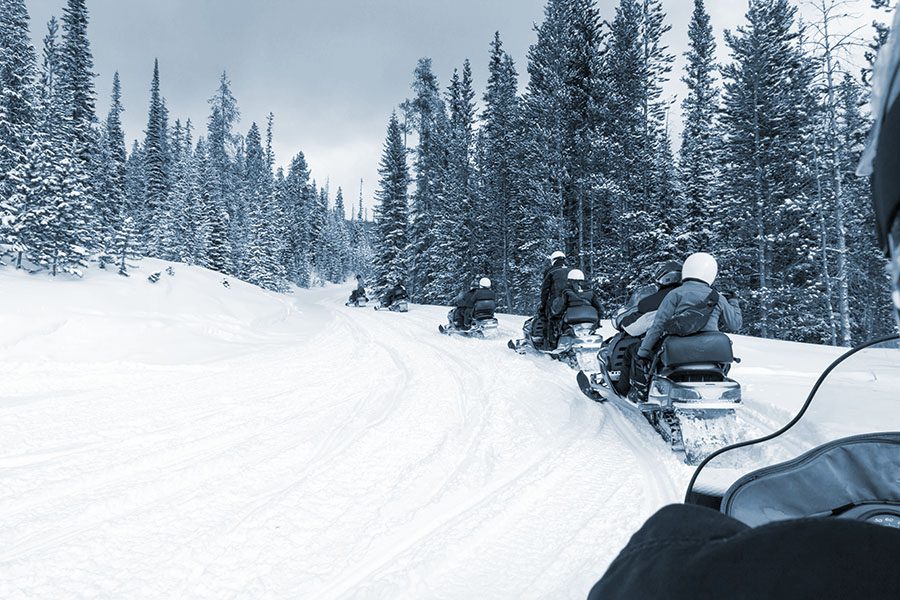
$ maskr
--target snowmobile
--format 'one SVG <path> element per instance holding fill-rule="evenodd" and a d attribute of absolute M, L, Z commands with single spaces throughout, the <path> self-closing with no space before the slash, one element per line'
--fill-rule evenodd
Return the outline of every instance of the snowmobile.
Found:
<path fill-rule="evenodd" d="M 408 312 L 409 308 L 407 299 L 400 299 L 395 301 L 388 306 L 377 305 L 373 308 L 377 311 L 380 310 L 388 310 L 394 312 Z"/>
<path fill-rule="evenodd" d="M 476 302 L 473 308 L 472 320 L 470 326 L 466 329 L 462 329 L 457 327 L 454 317 L 454 309 L 448 313 L 448 325 L 439 325 L 439 331 L 444 334 L 449 335 L 459 335 L 467 337 L 492 337 L 497 333 L 499 326 L 498 320 L 495 317 L 495 302 L 488 300 L 482 300 Z"/>
<path fill-rule="evenodd" d="M 900 337 L 891 337 L 875 341 L 852 350 L 842 356 L 821 375 L 797 414 L 779 430 L 760 438 L 736 443 L 711 454 L 696 469 L 688 487 L 685 502 L 716 509 L 753 527 L 780 520 L 803 518 L 828 518 L 851 519 L 900 528 L 900 414 L 897 403 L 900 386 Z"/>
<path fill-rule="evenodd" d="M 365 296 L 361 296 L 351 301 L 348 301 L 344 304 L 349 307 L 356 307 L 363 308 L 367 307 L 369 299 Z"/>
<path fill-rule="evenodd" d="M 621 332 L 603 344 L 598 356 L 598 369 L 593 372 L 582 368 L 577 377 L 579 386 L 585 395 L 596 401 L 610 400 L 625 411 L 641 414 L 672 448 L 676 452 L 683 453 L 687 464 L 696 464 L 711 452 L 734 441 L 740 430 L 736 412 L 742 407 L 741 385 L 728 376 L 734 358 L 730 337 L 720 332 L 703 332 L 687 337 L 667 336 L 651 364 L 647 398 L 631 386 L 629 358 L 641 340 Z"/>
<path fill-rule="evenodd" d="M 545 349 L 544 321 L 539 315 L 527 320 L 523 326 L 523 338 L 509 341 L 507 347 L 523 355 L 529 348 L 567 364 L 572 368 L 593 371 L 598 370 L 597 353 L 602 348 L 603 338 L 595 332 L 599 324 L 599 316 L 592 306 L 577 306 L 567 310 L 562 322 L 562 330 L 556 347 L 552 349 Z"/>

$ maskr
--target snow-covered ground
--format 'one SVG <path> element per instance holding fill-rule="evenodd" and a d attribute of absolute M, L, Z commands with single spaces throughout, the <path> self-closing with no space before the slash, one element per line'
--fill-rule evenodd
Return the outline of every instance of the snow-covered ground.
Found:
<path fill-rule="evenodd" d="M 501 316 L 501 336 L 493 341 L 449 338 L 436 333 L 446 308 L 413 306 L 407 315 L 344 307 L 348 287 L 329 287 L 286 295 L 270 294 L 201 269 L 177 264 L 154 285 L 145 276 L 168 265 L 147 259 L 130 279 L 94 269 L 82 281 L 57 281 L 0 268 L 0 598 L 582 598 L 642 521 L 660 506 L 680 500 L 691 472 L 644 423 L 581 396 L 571 369 L 543 357 L 516 355 L 504 346 L 520 329 L 523 317 Z M 820 370 L 839 354 L 838 349 L 737 338 L 736 352 L 744 361 L 732 374 L 742 382 L 754 425 L 762 431 L 786 423 Z"/>

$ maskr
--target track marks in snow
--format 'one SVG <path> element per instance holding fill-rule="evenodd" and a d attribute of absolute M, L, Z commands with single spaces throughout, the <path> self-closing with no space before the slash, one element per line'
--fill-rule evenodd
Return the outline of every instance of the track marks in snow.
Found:
<path fill-rule="evenodd" d="M 0 597 L 109 596 L 211 598 L 242 596 L 341 598 L 582 597 L 643 518 L 674 495 L 666 452 L 610 407 L 595 405 L 580 396 L 571 369 L 542 357 L 522 357 L 506 349 L 504 336 L 490 341 L 449 338 L 436 333 L 447 309 L 414 306 L 409 314 L 398 314 L 343 307 L 344 290 L 328 289 L 297 293 L 296 307 L 286 306 L 263 324 L 268 331 L 278 319 L 288 319 L 290 328 L 241 335 L 254 340 L 256 350 L 188 367 L 99 363 L 87 369 L 52 363 L 25 365 L 30 377 L 50 377 L 55 389 L 74 394 L 17 405 L 0 429 L 0 464 L 9 468 L 0 482 Z M 517 334 L 522 319 L 501 316 L 502 336 Z M 209 325 L 232 331 L 239 323 Z M 23 398 L 31 380 L 19 379 Z"/>

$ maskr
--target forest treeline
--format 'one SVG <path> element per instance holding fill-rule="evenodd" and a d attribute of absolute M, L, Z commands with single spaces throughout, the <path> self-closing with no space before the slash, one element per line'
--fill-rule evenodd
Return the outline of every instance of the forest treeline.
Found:
<path fill-rule="evenodd" d="M 816 21 L 802 24 L 794 4 L 787 0 L 750 0 L 743 25 L 724 34 L 730 58 L 724 66 L 716 63 L 716 37 L 704 0 L 694 0 L 683 80 L 689 92 L 681 102 L 684 128 L 675 156 L 669 118 L 672 101 L 663 96 L 663 84 L 672 76 L 674 58 L 663 41 L 670 29 L 660 0 L 620 0 L 614 12 L 601 16 L 595 0 L 549 0 L 521 76 L 497 33 L 490 47 L 489 78 L 478 112 L 468 60 L 442 88 L 428 59 L 420 60 L 414 71 L 413 94 L 390 118 L 382 160 L 377 219 L 376 263 L 380 286 L 403 277 L 416 301 L 445 303 L 475 276 L 490 275 L 507 310 L 534 311 L 547 256 L 556 249 L 566 252 L 571 266 L 584 270 L 607 306 L 614 310 L 660 261 L 703 250 L 716 255 L 721 265 L 720 285 L 744 299 L 746 332 L 758 336 L 847 345 L 894 328 L 885 309 L 888 285 L 884 259 L 876 250 L 868 183 L 854 173 L 871 122 L 864 108 L 869 95 L 868 71 L 849 62 L 855 41 L 841 21 L 853 0 L 810 0 L 807 4 Z M 866 56 L 870 65 L 888 30 L 877 22 Z M 416 141 L 409 157 L 403 150 L 410 135 Z M 518 94 L 520 77 L 527 78 L 524 94 Z M 876 6 L 889 11 L 887 0 L 875 0 Z"/>
<path fill-rule="evenodd" d="M 350 211 L 340 188 L 333 194 L 315 181 L 301 152 L 284 169 L 275 167 L 273 115 L 239 132 L 240 112 L 225 73 L 209 99 L 209 117 L 201 126 L 169 116 L 159 65 L 153 65 L 144 138 L 126 149 L 119 77 L 114 75 L 108 115 L 97 117 L 86 0 L 67 0 L 59 22 L 51 19 L 39 53 L 31 44 L 25 0 L 0 0 L 0 262 L 34 271 L 79 274 L 90 263 L 128 273 L 130 261 L 144 255 L 201 265 L 273 290 L 344 280 L 349 274 L 374 272 L 377 289 L 402 277 L 418 302 L 447 303 L 472 279 L 485 274 L 494 280 L 503 309 L 524 313 L 534 310 L 547 255 L 561 248 L 584 271 L 610 311 L 661 261 L 701 250 L 715 254 L 722 265 L 720 285 L 743 298 L 747 334 L 845 345 L 888 331 L 885 261 L 875 249 L 868 183 L 853 174 L 870 125 L 868 68 L 855 67 L 843 15 L 859 0 L 804 0 L 815 20 L 802 23 L 791 0 L 750 0 L 743 24 L 724 35 L 730 60 L 717 64 L 715 33 L 704 0 L 694 0 L 685 71 L 673 74 L 674 57 L 664 42 L 670 30 L 661 0 L 619 0 L 614 10 L 602 15 L 595 0 L 548 0 L 522 72 L 505 50 L 499 32 L 489 44 L 487 89 L 477 94 L 468 60 L 442 85 L 426 57 L 415 66 L 411 94 L 390 117 L 382 156 L 374 224 L 364 219 L 362 192 Z M 681 101 L 681 139 L 672 140 L 671 101 L 663 95 L 665 82 L 681 76 L 689 92 Z M 888 30 L 877 22 L 865 56 L 870 65 Z M 889 0 L 864 0 L 887 13 Z"/>
<path fill-rule="evenodd" d="M 34 271 L 79 274 L 91 262 L 127 274 L 130 260 L 145 256 L 200 265 L 272 290 L 285 291 L 290 283 L 305 287 L 318 281 L 342 282 L 350 273 L 367 271 L 371 258 L 368 223 L 363 218 L 362 197 L 348 214 L 341 188 L 331 199 L 328 186 L 318 187 L 302 153 L 295 155 L 286 170 L 276 167 L 272 146 L 274 116 L 268 115 L 263 129 L 253 122 L 245 134 L 237 132 L 241 114 L 225 73 L 209 101 L 210 113 L 204 128 L 170 117 L 161 86 L 159 64 L 153 64 L 145 137 L 127 150 L 122 122 L 121 84 L 117 72 L 114 76 L 109 111 L 102 123 L 96 115 L 93 62 L 87 31 L 88 13 L 85 0 L 67 0 L 59 23 L 54 17 L 48 24 L 40 59 L 29 39 L 29 16 L 24 0 L 0 0 L 0 82 L 0 245 L 10 263 Z"/>

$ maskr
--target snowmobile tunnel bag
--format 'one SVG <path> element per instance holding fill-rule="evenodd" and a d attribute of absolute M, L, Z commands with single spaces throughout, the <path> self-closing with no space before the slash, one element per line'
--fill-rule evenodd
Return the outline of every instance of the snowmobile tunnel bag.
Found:
<path fill-rule="evenodd" d="M 897 461 L 900 454 L 900 431 L 855 436 L 838 440 L 817 448 L 793 460 L 749 473 L 733 484 L 726 493 L 722 502 L 722 512 L 754 527 L 775 521 L 808 517 L 841 516 L 875 522 L 886 519 L 900 522 L 900 480 L 896 475 L 900 466 Z"/>
<path fill-rule="evenodd" d="M 728 336 L 720 332 L 705 332 L 685 337 L 670 335 L 664 339 L 660 353 L 660 361 L 663 366 L 670 367 L 678 365 L 683 365 L 703 363 L 720 363 L 729 364 L 734 361 L 732 342 Z"/>
<path fill-rule="evenodd" d="M 587 305 L 589 306 L 574 306 L 567 309 L 565 316 L 565 323 L 571 325 L 589 323 L 596 323 L 600 320 L 596 310 L 593 306 Z"/>

